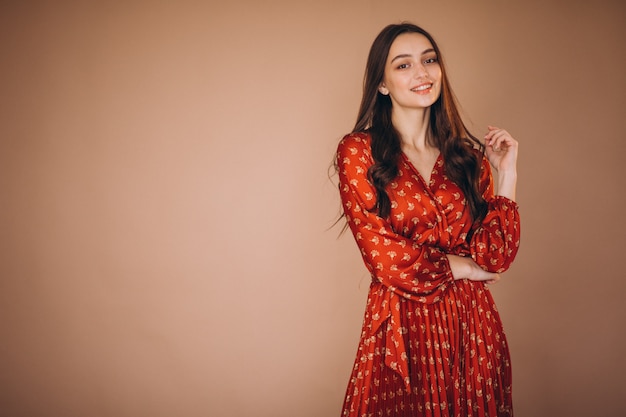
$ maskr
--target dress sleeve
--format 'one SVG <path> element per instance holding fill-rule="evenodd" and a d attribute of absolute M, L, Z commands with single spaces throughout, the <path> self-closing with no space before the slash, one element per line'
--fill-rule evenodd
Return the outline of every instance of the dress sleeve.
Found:
<path fill-rule="evenodd" d="M 340 142 L 337 155 L 340 194 L 343 208 L 347 221 L 362 255 L 365 265 L 374 278 L 394 292 L 404 297 L 421 301 L 431 300 L 439 294 L 453 278 L 446 255 L 440 248 L 420 244 L 395 232 L 389 221 L 378 216 L 375 209 L 376 191 L 367 178 L 367 170 L 373 161 L 366 142 L 369 138 L 356 135 L 348 135 Z"/>
<path fill-rule="evenodd" d="M 485 190 L 483 196 L 488 204 L 488 211 L 486 216 L 474 233 L 470 242 L 470 253 L 475 262 L 484 269 L 490 272 L 500 273 L 506 271 L 514 260 L 519 248 L 520 238 L 520 218 L 517 202 L 502 196 L 495 196 L 493 179 L 489 162 L 484 158 L 481 181 Z"/>

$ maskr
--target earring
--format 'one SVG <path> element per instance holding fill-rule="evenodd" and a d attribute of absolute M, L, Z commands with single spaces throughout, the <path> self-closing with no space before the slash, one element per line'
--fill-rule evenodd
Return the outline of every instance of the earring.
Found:
<path fill-rule="evenodd" d="M 384 95 L 388 95 L 389 93 L 387 89 L 383 87 L 380 87 L 379 90 L 380 93 Z"/>

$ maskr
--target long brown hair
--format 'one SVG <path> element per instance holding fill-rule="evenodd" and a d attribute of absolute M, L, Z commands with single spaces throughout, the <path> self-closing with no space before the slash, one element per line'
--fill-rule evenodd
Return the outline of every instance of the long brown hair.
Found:
<path fill-rule="evenodd" d="M 389 217 L 391 207 L 390 200 L 384 188 L 398 175 L 398 162 L 402 151 L 400 135 L 392 124 L 391 112 L 392 106 L 390 97 L 379 92 L 379 87 L 383 80 L 385 67 L 391 45 L 398 35 L 406 33 L 417 33 L 426 37 L 432 45 L 438 58 L 442 74 L 442 83 L 440 96 L 430 109 L 429 132 L 428 138 L 432 143 L 442 153 L 446 175 L 461 188 L 467 200 L 474 223 L 482 220 L 486 213 L 487 205 L 479 189 L 480 170 L 485 147 L 470 133 L 463 122 L 457 107 L 457 103 L 449 82 L 440 50 L 432 36 L 421 27 L 408 23 L 403 23 L 386 26 L 375 39 L 369 52 L 363 85 L 363 95 L 356 123 L 352 132 L 368 132 L 372 139 L 371 144 L 374 163 L 369 169 L 368 178 L 377 191 L 376 207 L 379 217 Z"/>

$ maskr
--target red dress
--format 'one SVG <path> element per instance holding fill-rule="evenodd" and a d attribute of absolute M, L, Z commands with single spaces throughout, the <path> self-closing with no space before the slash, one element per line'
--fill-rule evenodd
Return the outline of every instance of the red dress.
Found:
<path fill-rule="evenodd" d="M 404 154 L 399 164 L 399 176 L 386 187 L 392 206 L 388 221 L 379 217 L 374 206 L 377 192 L 367 179 L 368 168 L 373 164 L 369 134 L 349 134 L 338 145 L 339 188 L 344 211 L 367 268 L 372 276 L 358 352 L 347 390 L 342 413 L 343 417 L 382 416 L 512 416 L 510 357 L 500 318 L 490 292 L 483 282 L 453 279 L 446 254 L 470 256 L 482 267 L 492 272 L 504 272 L 514 259 L 519 246 L 519 221 L 518 206 L 514 201 L 493 194 L 493 181 L 488 160 L 483 159 L 480 187 L 488 204 L 488 213 L 468 243 L 466 238 L 471 228 L 470 214 L 462 190 L 445 175 L 441 154 L 432 172 L 430 183 L 426 183 Z"/>

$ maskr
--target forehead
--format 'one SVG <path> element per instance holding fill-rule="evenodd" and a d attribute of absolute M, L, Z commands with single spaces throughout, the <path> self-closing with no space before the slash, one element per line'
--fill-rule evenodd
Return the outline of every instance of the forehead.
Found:
<path fill-rule="evenodd" d="M 404 33 L 396 37 L 392 43 L 389 51 L 388 60 L 390 60 L 399 55 L 409 55 L 420 56 L 423 52 L 433 48 L 433 46 L 429 40 L 422 34 L 410 32 L 412 33 Z"/>

